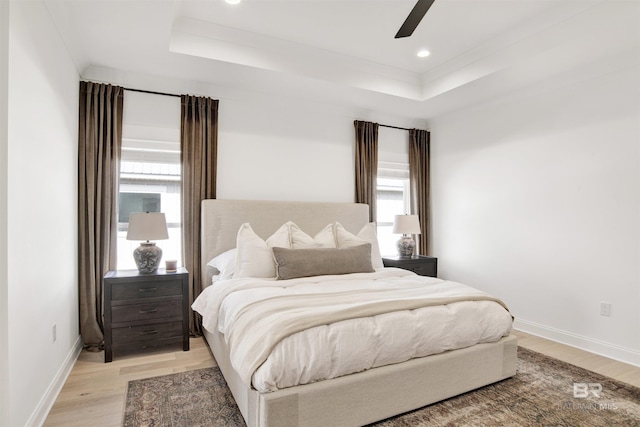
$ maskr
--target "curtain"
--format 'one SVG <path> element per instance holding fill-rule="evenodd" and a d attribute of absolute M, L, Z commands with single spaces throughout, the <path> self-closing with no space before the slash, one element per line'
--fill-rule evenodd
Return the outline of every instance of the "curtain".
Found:
<path fill-rule="evenodd" d="M 190 288 L 190 306 L 202 290 L 202 284 L 200 234 L 201 201 L 205 199 L 212 199 L 216 197 L 217 138 L 218 130 L 218 101 L 211 98 L 181 95 L 181 153 L 182 175 L 182 230 L 183 264 L 189 272 Z M 201 335 L 201 320 L 195 312 L 190 318 L 190 330 L 193 335 Z"/>
<path fill-rule="evenodd" d="M 369 205 L 370 221 L 376 222 L 377 177 L 378 157 L 378 129 L 379 125 L 376 123 L 360 121 L 354 121 L 355 131 L 355 203 L 364 203 Z"/>
<path fill-rule="evenodd" d="M 417 254 L 428 255 L 428 251 L 430 216 L 429 173 L 429 165 L 430 133 L 425 130 L 411 129 L 409 132 L 409 164 L 410 180 L 411 210 L 413 214 L 417 214 L 419 218 L 421 233 L 417 238 Z"/>
<path fill-rule="evenodd" d="M 121 151 L 123 105 L 123 88 L 115 86 L 88 82 L 80 82 L 78 160 L 79 164 L 78 191 L 79 284 L 80 331 L 85 348 L 94 351 L 100 350 L 103 344 L 103 314 L 102 305 L 103 293 L 102 278 L 107 271 L 116 269 L 116 260 L 117 224 L 116 211 L 118 188 L 119 166 Z"/>

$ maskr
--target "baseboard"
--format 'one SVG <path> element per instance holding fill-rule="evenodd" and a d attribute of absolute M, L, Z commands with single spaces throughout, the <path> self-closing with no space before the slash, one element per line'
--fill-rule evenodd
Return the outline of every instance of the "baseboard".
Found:
<path fill-rule="evenodd" d="M 514 328 L 521 331 L 570 346 L 615 360 L 640 367 L 640 352 L 632 349 L 616 345 L 580 335 L 521 319 L 517 319 L 514 323 Z"/>
<path fill-rule="evenodd" d="M 49 412 L 53 406 L 58 396 L 78 358 L 82 349 L 82 344 L 81 337 L 79 336 L 69 352 L 62 365 L 56 374 L 39 403 L 25 426 L 43 426 Z"/>

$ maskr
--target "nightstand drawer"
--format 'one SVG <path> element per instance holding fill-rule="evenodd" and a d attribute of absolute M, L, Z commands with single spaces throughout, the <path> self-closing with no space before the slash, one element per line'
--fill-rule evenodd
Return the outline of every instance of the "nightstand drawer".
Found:
<path fill-rule="evenodd" d="M 429 264 L 421 264 L 409 265 L 403 268 L 414 272 L 419 275 L 425 276 L 436 277 L 436 263 L 431 263 Z"/>
<path fill-rule="evenodd" d="M 116 328 L 112 329 L 112 341 L 113 345 L 125 344 L 135 342 L 141 342 L 149 340 L 155 340 L 174 337 L 180 338 L 182 334 L 182 321 L 176 321 L 172 322 L 167 322 L 126 327 Z"/>
<path fill-rule="evenodd" d="M 176 300 L 152 302 L 137 304 L 120 305 L 111 307 L 112 313 L 113 323 L 117 323 L 163 318 L 182 317 L 182 298 Z"/>
<path fill-rule="evenodd" d="M 157 280 L 159 281 L 139 282 L 123 282 L 111 285 L 111 300 L 126 300 L 142 298 L 149 298 L 167 296 L 182 295 L 182 284 L 180 280 Z"/>
<path fill-rule="evenodd" d="M 180 338 L 171 337 L 161 339 L 145 341 L 140 341 L 123 344 L 113 345 L 111 350 L 117 354 L 129 354 L 147 350 L 176 348 L 180 343 Z"/>
<path fill-rule="evenodd" d="M 385 267 L 391 267 L 400 268 L 411 271 L 419 275 L 433 277 L 437 277 L 437 257 L 416 255 L 412 257 L 384 257 L 383 262 Z"/>

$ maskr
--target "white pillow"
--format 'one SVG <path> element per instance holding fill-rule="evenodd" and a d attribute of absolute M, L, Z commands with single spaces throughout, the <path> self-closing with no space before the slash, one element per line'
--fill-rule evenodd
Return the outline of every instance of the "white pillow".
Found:
<path fill-rule="evenodd" d="M 276 232 L 265 241 L 254 232 L 249 223 L 243 223 L 240 228 L 237 237 L 237 251 L 236 270 L 234 274 L 234 278 L 250 277 L 267 278 L 271 278 L 276 276 L 275 265 L 271 248 L 276 247 L 290 248 L 289 223 L 285 224 L 279 228 Z"/>
<path fill-rule="evenodd" d="M 360 231 L 357 236 L 347 231 L 341 224 L 336 222 L 335 225 L 335 233 L 337 245 L 338 248 L 342 248 L 356 246 L 366 243 L 371 243 L 371 251 L 372 265 L 374 269 L 382 268 L 384 267 L 379 248 L 376 231 L 376 223 L 372 222 L 364 226 Z"/>
<path fill-rule="evenodd" d="M 234 272 L 236 267 L 237 249 L 236 248 L 226 251 L 210 260 L 207 265 L 217 270 L 218 272 L 216 280 L 224 280 L 233 277 Z"/>
<path fill-rule="evenodd" d="M 289 222 L 290 227 L 291 247 L 293 249 L 329 248 L 336 248 L 336 245 L 334 231 L 334 224 L 330 224 L 313 237 L 310 236 L 304 232 L 293 222 Z"/>

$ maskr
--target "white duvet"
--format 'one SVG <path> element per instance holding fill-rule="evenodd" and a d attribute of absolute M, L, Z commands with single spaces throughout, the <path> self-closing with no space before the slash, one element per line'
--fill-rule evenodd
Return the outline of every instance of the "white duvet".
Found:
<path fill-rule="evenodd" d="M 493 342 L 510 333 L 513 319 L 502 302 L 480 291 L 458 283 L 420 276 L 405 270 L 386 268 L 373 272 L 283 280 L 243 278 L 218 281 L 203 291 L 191 307 L 203 316 L 203 326 L 210 331 L 219 331 L 225 336 L 231 355 L 232 365 L 246 383 L 262 393 L 339 376 L 485 342 Z"/>

